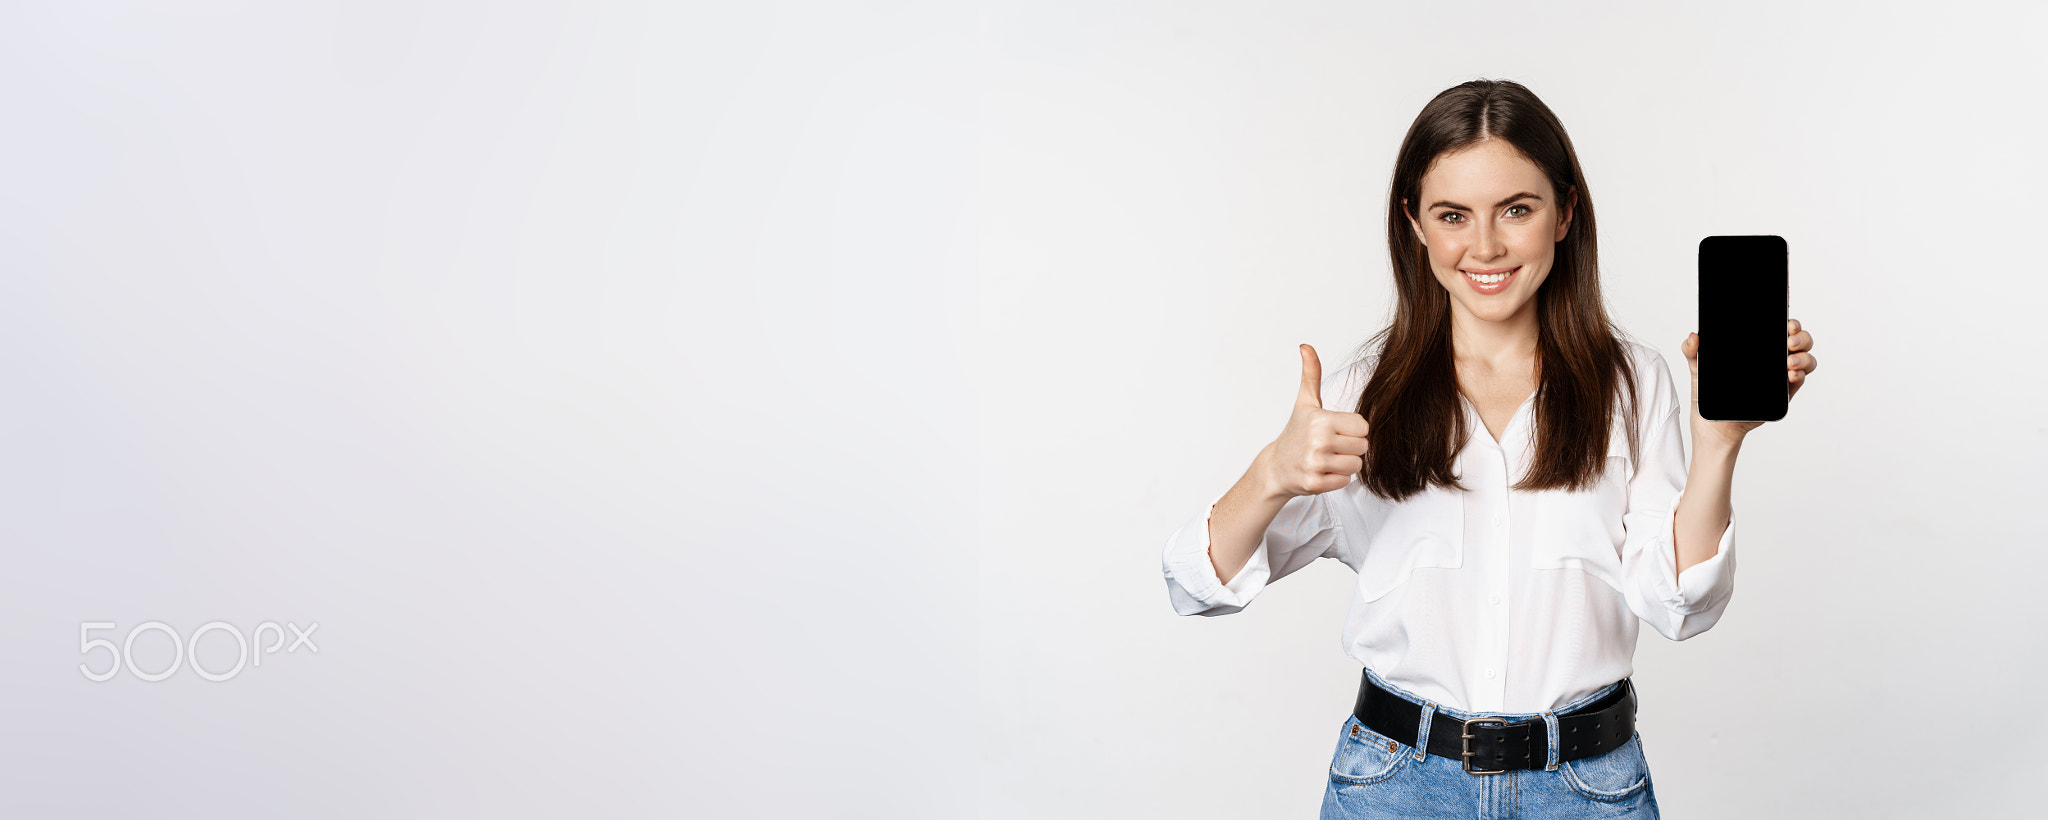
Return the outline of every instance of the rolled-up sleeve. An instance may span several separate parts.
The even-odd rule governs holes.
[[[1167,540],[1163,557],[1164,576],[1173,610],[1179,615],[1225,615],[1240,611],[1268,585],[1312,563],[1317,557],[1338,557],[1343,531],[1329,512],[1324,494],[1290,498],[1269,526],[1248,563],[1226,585],[1220,581],[1209,553],[1210,542],[1209,521],[1220,495],[1199,516],[1187,522]]]
[[[1683,491],[1686,467],[1679,425],[1684,405],[1676,405],[1675,388],[1666,377],[1659,387],[1670,394],[1670,411],[1648,429],[1642,444],[1642,464],[1631,478],[1624,524],[1626,535],[1622,551],[1624,571],[1629,580],[1627,598],[1631,610],[1670,640],[1683,640],[1708,630],[1719,620],[1732,596],[1735,565],[1735,522],[1733,516],[1720,538],[1715,555],[1678,573],[1674,533],[1675,510]]]

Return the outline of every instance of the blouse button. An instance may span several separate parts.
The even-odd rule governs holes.
[[[1502,520],[1499,515],[1494,515],[1491,520],[1492,526],[1497,527],[1501,526]]]
[[[1488,669],[1485,671],[1485,675],[1488,679],[1492,679],[1496,677],[1496,672],[1492,669]]]

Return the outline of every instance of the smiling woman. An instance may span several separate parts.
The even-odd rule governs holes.
[[[1642,622],[1674,641],[1696,636],[1717,622],[1732,596],[1735,529],[1728,499],[1735,452],[1745,429],[1690,416],[1699,450],[1687,466],[1676,381],[1656,350],[1625,340],[1607,316],[1600,294],[1593,204],[1572,145],[1557,117],[1525,87],[1481,79],[1446,90],[1422,109],[1398,152],[1386,224],[1398,303],[1393,321],[1367,342],[1373,352],[1325,377],[1313,348],[1302,346],[1303,377],[1288,424],[1235,485],[1169,538],[1162,563],[1176,613],[1218,615],[1240,611],[1267,586],[1322,557],[1337,558],[1359,574],[1343,635],[1347,653],[1362,663],[1360,693],[1331,760],[1325,818],[1473,816],[1484,806],[1517,817],[1657,816],[1657,798],[1636,720],[1632,657]],[[1788,327],[1788,384],[1812,370],[1810,335]]]
[[[1638,375],[1603,307],[1598,278],[1594,209],[1568,136],[1548,107],[1517,83],[1463,85],[1443,93],[1418,116],[1396,160],[1387,228],[1399,299],[1397,319],[1379,335],[1383,361],[1356,410],[1371,423],[1412,433],[1376,442],[1365,481],[1380,494],[1402,499],[1431,482],[1459,486],[1449,467],[1465,431],[1459,407],[1461,390],[1478,406],[1482,423],[1496,440],[1522,399],[1536,392],[1536,463],[1517,489],[1585,488],[1596,482],[1615,415],[1637,412],[1636,403],[1622,400],[1636,388]],[[1632,452],[1639,446],[1632,417],[1624,426]]]

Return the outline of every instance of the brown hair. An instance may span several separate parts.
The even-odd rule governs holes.
[[[1399,149],[1389,195],[1387,230],[1397,298],[1396,314],[1389,325],[1364,343],[1379,359],[1355,409],[1369,421],[1372,437],[1360,480],[1376,495],[1398,501],[1434,485],[1466,490],[1452,473],[1453,460],[1469,432],[1459,402],[1451,334],[1450,297],[1430,270],[1426,249],[1413,231],[1403,199],[1419,204],[1421,180],[1436,158],[1493,137],[1505,141],[1544,172],[1560,201],[1572,190],[1578,194],[1567,236],[1556,244],[1554,265],[1535,297],[1538,322],[1535,455],[1516,490],[1586,489],[1601,478],[1617,403],[1626,406],[1630,462],[1638,460],[1636,374],[1619,331],[1605,315],[1598,278],[1594,207],[1572,145],[1558,117],[1526,87],[1510,81],[1482,79],[1464,83],[1437,94],[1416,117]]]

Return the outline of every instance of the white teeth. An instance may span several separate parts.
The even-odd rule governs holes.
[[[1467,276],[1483,284],[1498,284],[1514,271],[1510,271],[1494,274],[1483,275],[1466,272]]]

